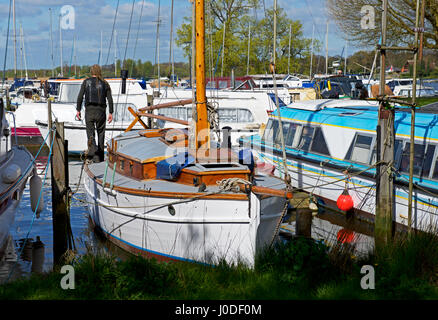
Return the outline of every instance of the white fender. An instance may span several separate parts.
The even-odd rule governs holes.
[[[11,164],[7,166],[2,173],[2,181],[7,184],[10,184],[16,181],[21,175],[21,169],[18,165],[14,164]]]
[[[39,214],[44,208],[44,199],[42,195],[39,204],[38,204],[38,201],[42,187],[42,180],[38,175],[34,174],[31,178],[29,182],[30,188],[30,192],[31,208],[34,213],[37,205],[39,206],[38,207],[36,213]]]

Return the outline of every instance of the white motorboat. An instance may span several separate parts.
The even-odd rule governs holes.
[[[58,98],[51,103],[52,113],[52,119],[65,124],[65,139],[69,141],[69,153],[80,153],[87,149],[87,141],[85,120],[83,116],[81,120],[76,119],[76,103],[80,88],[83,80],[55,80],[59,83],[58,94]],[[122,79],[106,79],[111,88],[114,105],[113,123],[107,125],[106,132],[106,139],[108,140],[114,136],[124,131],[133,118],[128,109],[129,106],[135,110],[148,105],[148,97],[136,79],[126,79],[126,93],[122,95]],[[46,136],[48,129],[47,127],[48,115],[47,103],[30,103],[21,105],[15,112],[17,120],[17,135],[27,137],[33,137]]]
[[[0,257],[4,251],[10,229],[15,219],[15,214],[22,197],[28,178],[35,173],[33,157],[26,148],[16,145],[11,146],[11,132],[15,129],[8,124],[13,121],[13,114],[6,113],[2,99],[0,99]]]

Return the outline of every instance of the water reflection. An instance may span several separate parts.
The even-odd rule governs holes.
[[[2,258],[0,254],[0,283],[8,278],[11,272],[10,279],[14,279],[19,276],[27,276],[33,273],[43,273],[51,270],[53,266],[53,240],[52,209],[50,175],[50,167],[45,181],[43,181],[43,194],[45,207],[38,217],[33,218],[33,212],[31,208],[29,186],[27,185],[24,191],[22,199],[17,209],[14,223],[11,228],[10,233],[11,243],[9,244],[10,252],[14,252],[16,257],[11,260],[11,255]],[[76,191],[75,198],[72,200],[70,214],[73,235],[78,254],[82,254],[86,252],[86,243],[96,241],[95,237],[88,232],[88,214],[87,209],[80,200],[84,200],[85,196],[82,188],[82,184],[78,182],[82,167],[82,162],[78,160],[73,160],[69,162],[69,177],[71,190]],[[37,173],[43,180],[48,158],[47,155],[43,152],[36,161]],[[28,237],[27,241],[24,241],[27,235]]]
[[[286,218],[280,229],[280,233],[284,238],[288,238],[299,235],[310,237],[318,241],[322,241],[331,247],[341,244],[347,244],[352,247],[354,256],[362,256],[367,254],[374,248],[373,227],[369,223],[361,222],[356,219],[337,213],[318,212],[313,214],[309,212],[297,215],[295,212],[291,212]]]

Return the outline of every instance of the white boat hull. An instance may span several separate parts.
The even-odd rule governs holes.
[[[14,222],[17,208],[21,200],[26,183],[33,170],[34,166],[30,166],[30,162],[32,161],[32,156],[25,150],[15,146],[10,152],[9,159],[4,162],[4,164],[0,166],[0,174],[11,164],[18,165],[21,169],[21,174],[15,183],[8,184],[0,183],[7,190],[3,190],[0,194],[0,256],[9,234],[10,229]]]
[[[337,181],[346,177],[342,171],[299,160],[288,158],[287,163],[290,176],[291,175],[293,187],[302,188],[306,191],[316,196],[320,199],[320,204],[331,206],[336,208],[336,201],[343,191],[345,186],[345,180]],[[376,183],[373,177],[353,176],[348,183],[348,191],[353,199],[355,212],[366,214],[361,217],[369,222],[373,222],[375,216],[376,198]],[[427,231],[431,228],[437,229],[438,225],[438,197],[424,191],[418,189],[414,191],[413,200],[412,228]],[[395,215],[392,220],[401,226],[408,226],[408,187],[397,184],[395,184]],[[282,178],[283,163],[281,158],[270,154],[257,152],[253,150],[257,158],[276,167],[274,174]]]
[[[254,263],[256,253],[271,243],[274,234],[282,216],[285,200],[273,197],[267,197],[262,200],[251,192],[250,200],[199,199],[191,201],[183,200],[176,198],[141,196],[132,194],[116,192],[110,193],[104,191],[99,183],[87,176],[84,182],[91,221],[115,244],[130,252],[135,254],[154,257],[160,260],[174,260],[193,261],[209,264],[216,264],[222,260],[231,263],[243,262],[251,267]],[[175,215],[171,215],[172,207]],[[173,203],[170,209],[169,203]]]

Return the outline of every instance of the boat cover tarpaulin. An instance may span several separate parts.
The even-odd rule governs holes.
[[[268,95],[274,103],[275,104],[276,104],[276,98],[274,93],[268,93]],[[282,99],[278,98],[277,99],[278,99],[279,107],[282,107],[286,105]]]
[[[251,172],[253,172],[255,165],[255,163],[253,155],[251,150],[249,149],[241,149],[238,154],[239,159],[239,163],[247,166]]]
[[[182,169],[195,161],[194,157],[190,156],[187,151],[186,153],[181,153],[174,156],[158,162],[156,164],[157,168],[156,175],[157,179],[172,180],[176,179],[179,175]]]

